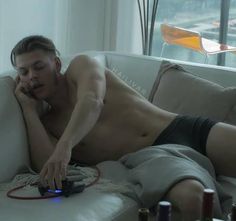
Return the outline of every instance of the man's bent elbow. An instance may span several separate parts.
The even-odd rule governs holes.
[[[91,93],[92,94],[87,94],[86,98],[85,99],[87,103],[88,101],[89,106],[92,106],[92,109],[100,111],[104,106],[104,100],[102,98],[95,95]]]

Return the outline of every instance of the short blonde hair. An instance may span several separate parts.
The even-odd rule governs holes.
[[[52,54],[56,56],[60,54],[58,50],[56,48],[52,40],[50,40],[50,39],[40,35],[33,35],[24,38],[18,42],[12,50],[11,53],[10,57],[12,65],[15,67],[16,65],[16,56],[22,54],[29,52],[31,52],[39,49]]]

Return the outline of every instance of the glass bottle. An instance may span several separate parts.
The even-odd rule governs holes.
[[[171,219],[171,203],[167,201],[160,201],[158,204],[158,212],[157,221],[170,221]]]
[[[202,205],[201,212],[201,217],[200,221],[213,221],[213,211],[214,195],[214,190],[212,189],[204,189]]]
[[[229,221],[236,221],[236,205],[234,202],[232,205],[230,217]]]
[[[140,208],[138,211],[138,213],[139,221],[148,221],[149,219],[149,209],[147,208]]]

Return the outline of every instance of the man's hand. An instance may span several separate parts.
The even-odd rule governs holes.
[[[22,108],[27,107],[33,109],[31,110],[36,110],[37,104],[37,100],[32,97],[34,96],[30,95],[30,89],[29,85],[25,82],[22,82],[19,77],[18,75],[15,80],[16,82],[15,94],[17,99],[22,107]]]
[[[69,148],[64,144],[59,144],[59,142],[55,150],[51,156],[45,164],[40,173],[40,180],[43,186],[49,186],[51,190],[55,190],[55,183],[57,187],[57,188],[61,189],[62,187],[62,182],[66,177],[67,171],[67,167],[71,157],[71,149]]]

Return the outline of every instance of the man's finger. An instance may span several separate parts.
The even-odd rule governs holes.
[[[66,179],[67,171],[67,165],[63,164],[61,166],[61,170],[62,180],[65,180]]]
[[[28,83],[26,82],[21,82],[21,88],[25,91],[23,92],[28,93],[30,91],[30,87]]]
[[[20,78],[18,74],[15,79],[16,84],[18,84],[20,82]]]
[[[62,185],[61,178],[62,177],[61,174],[61,164],[59,163],[58,162],[55,166],[54,171],[54,175],[55,181],[57,188],[58,189],[62,189]]]
[[[40,175],[40,181],[43,186],[46,187],[48,184],[45,179],[46,176],[48,171],[47,166],[44,166],[41,171],[39,175]]]
[[[54,175],[54,164],[50,163],[48,165],[48,171],[46,179],[47,179],[50,189],[55,190]]]
[[[20,82],[18,83],[17,84],[15,90],[16,91],[20,91],[22,87],[22,83]]]

